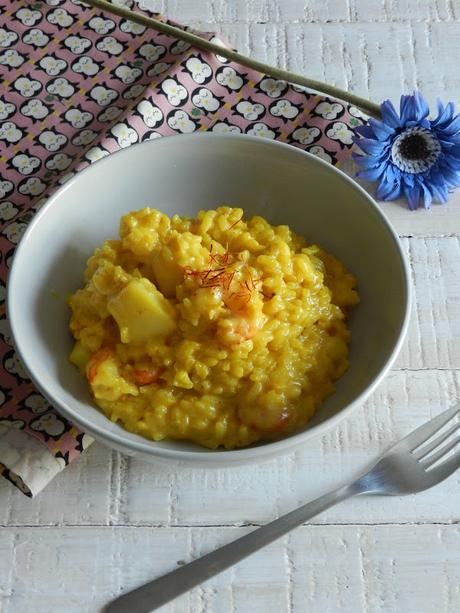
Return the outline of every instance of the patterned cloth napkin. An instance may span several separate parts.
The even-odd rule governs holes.
[[[1,225],[0,298],[4,302],[6,280],[15,247],[30,220],[49,195],[79,170],[116,150],[144,140],[205,130],[221,133],[244,133],[286,142],[304,149],[333,164],[338,164],[348,155],[352,144],[353,128],[362,123],[362,115],[356,108],[273,79],[217,56],[201,52],[180,41],[111,15],[99,13],[77,0],[24,2],[0,0],[0,73],[2,80],[0,91],[0,221]],[[56,412],[32,385],[13,347],[2,301],[0,325],[1,386],[0,397],[0,472],[29,496],[36,494],[59,472],[91,444],[92,440]],[[200,35],[223,45],[212,33]]]

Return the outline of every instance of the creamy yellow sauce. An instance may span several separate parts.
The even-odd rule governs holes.
[[[123,216],[120,225],[120,239],[106,241],[87,262],[84,287],[70,298],[71,317],[70,329],[76,341],[70,360],[86,375],[96,403],[112,421],[149,439],[187,439],[209,448],[223,447],[231,449],[285,436],[303,426],[334,389],[334,382],[347,370],[349,331],[345,321],[347,309],[359,301],[355,279],[340,262],[316,245],[309,245],[286,226],[273,226],[259,216],[245,221],[242,209],[225,207],[200,212],[195,219],[171,217],[149,207]]]

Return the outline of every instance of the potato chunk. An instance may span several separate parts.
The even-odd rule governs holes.
[[[164,246],[162,249],[155,253],[152,259],[152,266],[155,277],[156,283],[161,291],[166,297],[173,298],[176,296],[176,287],[183,281],[184,275],[182,270],[178,265],[171,250],[168,246]]]
[[[70,355],[70,361],[74,364],[83,372],[91,356],[91,351],[86,347],[79,341],[77,341],[74,346]]]
[[[117,294],[108,301],[108,309],[118,325],[122,343],[137,342],[143,342],[152,337],[169,335],[175,329],[174,310],[167,300],[148,279],[133,279]]]

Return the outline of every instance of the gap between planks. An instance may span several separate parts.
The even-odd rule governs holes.
[[[446,233],[423,234],[398,234],[400,239],[421,240],[444,239],[460,238],[459,233],[455,233],[444,234]]]
[[[210,524],[175,524],[171,525],[163,523],[123,523],[115,524],[111,523],[103,524],[90,523],[86,524],[62,523],[40,524],[0,524],[0,529],[8,530],[27,529],[31,530],[42,529],[50,530],[55,528],[90,529],[96,528],[99,529],[128,528],[134,530],[146,528],[168,530],[213,529],[217,528],[228,529],[253,528],[256,529],[266,525],[269,521],[264,523],[250,522],[246,523]],[[301,525],[304,527],[321,528],[330,526],[341,527],[358,527],[401,526],[437,526],[458,528],[460,525],[460,520],[456,521],[445,522],[427,521],[405,521],[397,522],[393,521],[361,522],[325,522],[321,523],[317,521],[306,522]],[[273,520],[278,519],[275,516]]]
[[[283,26],[308,24],[314,24],[323,26],[334,25],[364,25],[376,24],[380,25],[391,24],[451,24],[459,24],[459,19],[436,19],[424,18],[420,19],[404,18],[394,18],[383,21],[379,19],[359,20],[348,20],[340,19],[323,21],[325,20],[314,19],[310,19],[301,19],[281,20],[258,20],[250,21],[222,19],[211,20],[205,19],[206,23],[213,25],[222,25],[246,27],[256,25]],[[203,18],[191,20],[190,25],[203,22]]]

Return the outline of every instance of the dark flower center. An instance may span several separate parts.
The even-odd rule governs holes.
[[[402,172],[412,174],[419,174],[427,171],[435,165],[441,153],[441,145],[435,133],[421,126],[415,126],[405,130],[395,138],[392,144],[391,151],[391,159],[394,165]]]
[[[400,141],[399,148],[400,154],[408,160],[422,160],[428,158],[431,152],[427,145],[426,139],[420,133],[414,133],[408,135]]]

